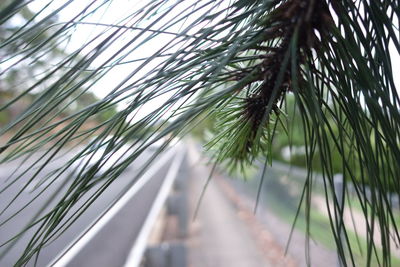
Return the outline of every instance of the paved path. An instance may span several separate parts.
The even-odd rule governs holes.
[[[273,263],[273,267],[306,267],[310,266],[315,267],[325,266],[330,267],[334,267],[338,266],[336,252],[325,247],[311,238],[310,242],[309,258],[306,253],[306,237],[304,233],[296,229],[293,232],[286,256],[284,250],[288,246],[288,241],[292,226],[292,221],[285,221],[277,215],[269,208],[266,193],[265,191],[261,196],[256,215],[256,219],[259,225],[258,228],[264,232],[264,244],[263,249]],[[243,207],[248,210],[253,210],[255,203],[254,193],[247,192],[248,187],[244,187],[245,184],[242,181],[229,179],[223,179],[223,182],[229,184],[234,195],[239,206]],[[327,234],[330,230],[329,225],[327,225]],[[259,181],[254,181],[258,184]],[[309,266],[307,262],[309,260]]]
[[[189,251],[190,267],[214,267],[227,266],[238,267],[243,266],[250,267],[267,266],[282,267],[307,267],[307,261],[305,247],[306,237],[302,231],[294,230],[288,252],[286,255],[285,250],[291,229],[292,224],[283,220],[276,215],[266,206],[261,204],[267,204],[266,195],[262,193],[259,207],[256,214],[253,213],[255,202],[255,193],[248,192],[249,186],[242,181],[229,179],[221,174],[215,174],[206,191],[197,219],[191,223],[191,237],[189,241]],[[191,209],[197,204],[200,192],[210,172],[210,168],[204,167],[205,163],[195,149],[191,148],[189,155],[192,163],[191,196]],[[337,257],[336,253],[315,242],[310,242],[310,266],[337,266]],[[260,181],[254,180],[257,185]]]
[[[222,266],[237,267],[265,267],[272,266],[264,257],[247,224],[238,217],[238,213],[234,206],[224,194],[218,186],[216,182],[212,180],[209,185],[200,206],[199,212],[195,220],[190,222],[190,227],[191,233],[188,241],[189,249],[189,267],[218,267]],[[198,156],[192,148],[189,154],[192,167],[192,173],[190,189],[190,205],[192,213],[198,201],[200,193],[204,185],[209,173],[209,169],[200,164]]]

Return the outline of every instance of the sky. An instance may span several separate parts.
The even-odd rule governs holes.
[[[80,11],[85,9],[89,4],[94,3],[88,10],[89,16],[83,20],[86,24],[81,24],[76,26],[69,42],[65,44],[66,51],[73,51],[80,48],[84,44],[88,42],[93,42],[86,50],[87,52],[103,39],[99,39],[96,43],[90,40],[108,28],[100,25],[95,27],[92,23],[111,24],[120,24],[127,23],[128,26],[134,22],[128,22],[130,15],[152,0],[112,0],[114,1],[85,0],[73,1],[73,2],[59,13],[59,22],[66,22],[75,16]],[[141,62],[123,64],[115,67],[93,87],[93,92],[100,98],[104,97],[117,86],[136,69],[139,67]],[[152,55],[156,51],[162,46],[171,42],[173,36],[162,34],[136,49],[124,58],[123,61],[127,61]],[[113,44],[113,46],[108,49],[92,64],[93,68],[100,65],[107,60],[137,33],[137,31],[125,31]],[[179,15],[190,5],[196,1],[192,0],[186,2],[173,10],[167,17],[160,21],[159,25],[164,21]],[[157,108],[170,96],[166,96],[154,101],[142,109],[141,113],[144,115]],[[392,51],[392,62],[394,73],[400,68],[400,56],[392,43],[390,47]],[[144,67],[136,74],[134,79],[138,79],[157,66],[160,61],[155,60]],[[65,4],[66,0],[55,0],[49,8],[42,15],[43,17],[53,10],[62,5]],[[48,1],[34,1],[29,5],[33,10],[38,11]],[[400,93],[400,75],[394,75],[395,83],[398,90]],[[181,25],[177,25],[169,30],[178,32]],[[138,26],[145,27],[150,20],[141,22]],[[160,8],[160,13],[168,7]],[[169,3],[173,3],[176,1],[164,1]],[[157,29],[157,24],[152,28]],[[97,8],[96,12],[90,12]],[[103,38],[109,34],[105,33]],[[123,108],[124,104],[118,107]],[[157,13],[153,15],[157,18]]]
[[[71,38],[64,48],[68,51],[72,52],[80,48],[87,43],[92,43],[81,53],[84,54],[89,51],[110,34],[111,30],[105,24],[126,25],[130,25],[134,23],[129,20],[130,15],[145,5],[147,1],[114,0],[102,6],[103,1],[94,1],[94,5],[88,10],[89,16],[82,21],[88,24],[78,24],[75,28]],[[96,83],[92,90],[99,99],[103,98],[119,85],[136,70],[140,67],[142,61],[125,64],[121,64],[110,69],[104,77]],[[153,53],[172,40],[172,35],[160,34],[155,38],[146,42],[146,45],[140,46],[133,51],[126,55],[127,52],[123,52],[118,56],[124,56],[123,62],[151,56]],[[138,31],[127,30],[107,49],[91,64],[93,69],[100,66],[109,59],[138,33]],[[70,21],[78,12],[85,9],[93,1],[89,0],[79,0],[74,2],[62,10],[59,14],[59,22],[65,22]],[[135,121],[140,119],[149,113],[160,108],[160,107],[172,94],[159,97],[145,105],[140,110],[135,116]],[[144,76],[161,62],[160,60],[154,60],[140,69],[133,78],[125,82],[125,84]],[[65,3],[65,0],[57,0],[46,10],[49,10],[41,15],[43,17]],[[32,10],[38,11],[42,8],[44,1],[35,1],[31,5]],[[176,9],[170,16],[175,16],[179,14],[186,5],[182,5],[181,9]],[[123,109],[130,101],[119,103],[118,109]],[[144,27],[151,21],[144,21],[137,26]],[[91,40],[100,34],[104,35],[96,41]],[[138,45],[145,38],[140,38],[134,44]],[[92,12],[95,8],[98,8],[96,12]],[[132,45],[128,48],[131,48],[136,45]],[[101,24],[96,26],[94,23]],[[192,0],[187,3],[191,4]],[[161,19],[158,24],[162,23]],[[114,56],[114,60],[118,58]],[[158,27],[156,24],[154,28]]]

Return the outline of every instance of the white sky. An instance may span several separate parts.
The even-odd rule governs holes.
[[[120,20],[124,18],[129,18],[131,14],[146,4],[147,1],[112,0],[83,21],[90,23],[115,24],[123,25]],[[140,66],[141,62],[136,62],[113,67],[101,80],[96,83],[92,90],[99,98],[103,98],[110,92],[136,69]],[[89,47],[82,52],[84,53],[89,51],[112,31],[108,31],[98,42],[92,42],[92,39],[109,27],[95,26],[92,24],[86,25],[82,24],[76,26],[74,33],[66,48],[67,51],[74,51],[86,43],[92,43]],[[165,35],[161,34],[152,40],[146,42],[146,45],[139,48],[122,60],[125,61],[149,56],[166,44],[168,44],[172,39],[171,35]],[[100,65],[107,60],[139,31],[127,31],[113,43],[113,45],[101,54],[92,65],[93,68]],[[59,22],[66,22],[73,18],[80,11],[87,7],[91,0],[80,0],[75,1],[61,12],[59,14]],[[149,103],[141,108],[135,120],[140,119],[152,111],[159,109],[162,104],[169,98],[171,94],[169,94],[149,102]],[[155,60],[141,69],[133,78],[135,80],[144,75],[149,71],[153,69],[159,64],[160,60]],[[194,2],[188,0],[186,5],[182,5],[174,11],[168,19],[179,14],[188,5]],[[65,0],[56,0],[48,10],[54,10],[66,2]],[[43,1],[36,1],[31,4],[32,10],[39,11],[43,4]],[[99,6],[104,1],[96,1],[92,9]],[[120,104],[118,109],[123,109],[124,105]],[[145,27],[146,20],[140,26]],[[124,51],[121,55],[125,54]]]
[[[85,22],[112,24],[120,24],[120,20],[129,16],[136,10],[145,5],[150,0],[113,0],[106,4],[87,18]],[[140,61],[136,63],[126,64],[114,67],[106,76],[97,83],[93,90],[96,95],[101,98],[105,96],[126,77],[135,69],[140,65]],[[107,27],[88,25],[78,25],[66,49],[72,51],[77,49],[107,28]],[[136,50],[122,61],[149,56],[161,47],[171,41],[172,36],[164,35],[160,35],[153,40],[146,43],[146,45]],[[87,6],[93,0],[79,0],[72,3],[59,14],[59,19],[62,23],[68,21]],[[123,35],[115,42],[113,42],[113,48],[109,49],[94,62],[93,67],[100,64],[114,53],[126,42],[133,36],[134,32],[128,32]],[[392,52],[392,61],[395,81],[397,89],[400,90],[400,75],[396,75],[400,67],[400,55],[391,43]],[[168,96],[154,101],[142,109],[143,115],[157,108],[166,100]],[[168,19],[179,14],[185,10],[187,6],[195,2],[194,0],[187,2],[174,10],[167,18]],[[140,70],[136,77],[142,76],[157,65],[157,60]],[[39,10],[42,5],[48,1],[35,1],[30,5],[33,10]],[[48,10],[54,10],[66,2],[66,0],[56,0]],[[100,6],[104,1],[97,0],[92,8]],[[93,43],[87,50],[93,47],[97,43]],[[170,4],[176,1],[169,1]],[[179,25],[176,25],[177,32]]]

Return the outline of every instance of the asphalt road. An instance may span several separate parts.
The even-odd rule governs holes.
[[[161,155],[159,161],[164,157],[163,164],[157,164],[157,159],[155,165],[158,170],[154,176],[98,233],[87,245],[68,262],[67,266],[122,266],[139,231],[164,178],[172,159],[173,153],[164,152],[165,155]],[[18,215],[5,222],[4,221],[26,204],[42,190],[46,188],[46,183],[39,186],[38,182],[45,176],[39,176],[31,185],[24,189],[28,176],[36,170],[30,170],[27,174],[18,179],[0,194],[0,211],[4,209],[20,190],[20,195],[4,213],[0,215],[0,223],[4,223],[0,227],[0,243],[4,242],[18,233],[43,206],[47,200],[67,178],[61,177],[47,189],[45,193],[38,196],[27,208],[20,211]],[[37,266],[46,266],[56,257],[92,223],[121,193],[126,191],[140,168],[151,154],[145,153],[123,172],[116,181],[108,187],[106,192],[99,197],[96,201],[79,219],[58,238],[42,250],[37,260]],[[34,228],[17,242],[13,248],[7,251],[7,246],[0,247],[0,253],[5,254],[0,260],[0,266],[4,267],[13,266],[32,235]],[[5,185],[10,184],[9,176],[20,163],[12,163],[0,166],[0,189],[3,189]],[[72,155],[67,153],[64,156],[48,165],[44,173],[55,169],[66,161]],[[88,199],[82,198],[78,204],[82,204]],[[38,188],[34,189],[32,185],[38,184]],[[26,266],[33,266],[33,260]],[[63,188],[61,194],[67,189]],[[38,154],[36,158],[41,158]]]

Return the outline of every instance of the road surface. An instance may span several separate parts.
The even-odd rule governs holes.
[[[158,168],[154,176],[143,187],[98,233],[72,258],[68,262],[66,266],[123,266],[124,262],[139,231],[164,178],[175,152],[167,151],[157,159],[151,168]],[[152,154],[147,152],[126,169],[107,189],[85,213],[59,238],[43,249],[38,258],[37,266],[46,266],[51,262],[73,241],[119,196],[128,189],[139,169]],[[66,177],[60,177],[58,181],[52,185],[26,209],[22,210],[18,215],[12,218],[0,227],[0,242],[2,243],[19,232],[42,207],[48,197],[56,191],[57,185],[61,184]],[[31,235],[32,231],[22,237],[13,248],[7,251],[7,246],[0,248],[0,253],[6,252],[4,257],[0,259],[0,266],[6,267],[14,265],[21,254]],[[7,210],[0,217],[0,222],[2,222],[31,200],[37,192],[45,188],[45,183],[32,192],[33,186],[26,188]],[[0,205],[1,211],[17,193],[21,190],[27,182],[28,174],[34,171],[30,169],[30,172],[22,177],[0,194]],[[4,188],[5,182],[10,174],[18,164],[13,163],[0,166],[0,177],[2,184],[0,188]],[[47,170],[52,170],[64,163],[70,155],[67,154],[47,166]],[[42,179],[43,175],[31,184],[35,184]],[[87,199],[83,198],[78,204],[83,204]],[[33,266],[32,260],[27,266]],[[91,191],[96,190],[94,187]]]

